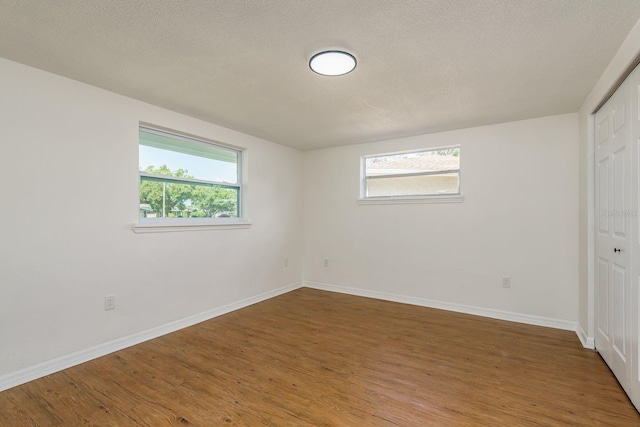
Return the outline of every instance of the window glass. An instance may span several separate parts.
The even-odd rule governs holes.
[[[374,156],[367,156],[363,159],[364,171],[363,181],[364,185],[364,197],[391,197],[460,194],[460,147],[448,147],[442,149],[380,155]]]
[[[139,134],[140,218],[213,218],[240,217],[241,183],[241,152],[235,149],[193,138],[141,126]]]

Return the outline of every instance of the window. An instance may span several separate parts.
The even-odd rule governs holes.
[[[193,224],[195,218],[219,218],[221,223],[226,218],[240,218],[242,209],[241,202],[241,164],[242,154],[240,150],[190,137],[167,132],[140,125],[139,132],[139,175],[140,179],[139,202],[139,215],[143,222],[155,222],[159,219],[174,219]]]
[[[368,199],[391,198],[427,198],[437,196],[460,196],[460,146],[455,146],[436,149],[362,157],[362,185],[361,196],[364,200]]]

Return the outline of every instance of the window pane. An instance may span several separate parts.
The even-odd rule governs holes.
[[[170,134],[157,130],[140,127],[139,140],[141,145],[192,155],[199,157],[203,157],[231,163],[237,163],[237,151],[183,136]]]
[[[140,128],[139,159],[139,171],[159,175],[176,176],[225,183],[238,183],[238,162],[239,152],[202,142],[182,140],[178,137],[157,134]]]
[[[452,170],[459,170],[460,166],[460,149],[457,147],[447,149],[408,153],[370,157],[366,159],[366,177],[385,175],[399,175]]]
[[[399,176],[367,179],[366,197],[403,196],[434,195],[443,194],[457,194],[459,191],[459,173],[449,173],[447,174],[423,175]]]
[[[140,177],[140,217],[149,218],[192,218],[215,217],[239,217],[239,189],[213,185],[199,184],[185,184],[169,182],[163,182],[157,179]]]
[[[447,195],[460,194],[460,146],[455,146],[444,148],[364,157],[364,197],[390,197]]]

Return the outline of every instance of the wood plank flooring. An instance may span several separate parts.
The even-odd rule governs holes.
[[[0,393],[0,426],[228,426],[640,426],[640,417],[598,354],[582,348],[574,333],[418,307],[304,288]]]

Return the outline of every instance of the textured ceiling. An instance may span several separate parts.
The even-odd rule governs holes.
[[[302,150],[370,141],[577,111],[604,69],[640,15],[640,0],[314,0],[135,0],[0,0],[0,56]],[[308,59],[323,48],[345,48],[358,58],[358,69],[343,77],[322,77],[308,70]]]

